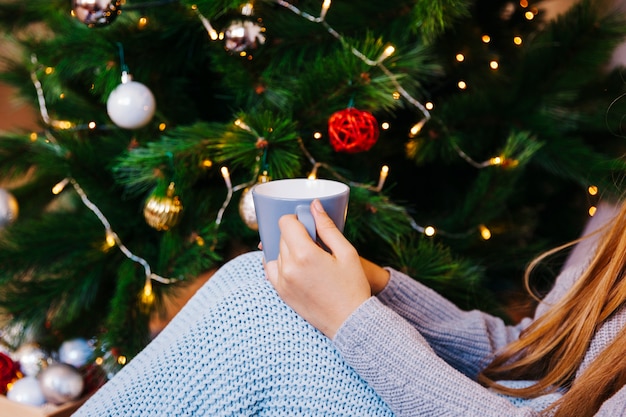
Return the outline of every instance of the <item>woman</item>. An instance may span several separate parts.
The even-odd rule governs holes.
[[[506,326],[501,320],[477,311],[461,311],[436,293],[395,270],[382,268],[362,259],[333,225],[317,201],[312,209],[319,235],[333,254],[321,250],[292,215],[280,220],[282,238],[279,259],[263,266],[260,253],[245,254],[224,266],[189,302],[158,337],[78,410],[77,416],[168,415],[367,416],[371,415],[488,417],[557,415],[576,416],[626,416],[626,389],[624,385],[626,338],[621,330],[626,320],[626,284],[621,281],[626,263],[626,204],[615,216],[611,229],[606,231],[591,262],[568,264],[545,301],[539,305],[534,321],[526,318],[516,326]],[[577,244],[576,252],[586,258],[593,239]],[[592,227],[615,214],[605,209],[607,215],[594,218]]]

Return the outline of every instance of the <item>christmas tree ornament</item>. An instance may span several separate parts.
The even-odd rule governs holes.
[[[43,394],[41,386],[38,379],[33,376],[26,376],[15,381],[7,393],[7,398],[12,401],[23,404],[33,406],[40,406],[45,404],[46,400]]]
[[[120,5],[122,0],[72,0],[72,13],[76,18],[89,27],[100,27],[105,26],[114,21],[117,16],[121,13]]]
[[[125,129],[135,129],[140,128],[149,123],[155,113],[156,103],[154,96],[150,90],[143,84],[132,80],[131,75],[124,71],[122,75],[122,83],[112,91],[107,100],[107,112],[112,121],[118,126]]]
[[[338,152],[356,153],[369,150],[376,142],[379,136],[378,122],[372,114],[366,111],[361,111],[351,107],[350,108],[338,111],[331,115],[328,122],[328,130],[330,143],[334,150]]]
[[[56,363],[49,366],[41,372],[38,378],[41,386],[41,390],[46,400],[51,403],[56,404],[60,404],[77,399],[81,396],[84,386],[84,381],[82,376],[77,369],[70,365],[61,363]]]
[[[239,212],[242,219],[247,226],[251,229],[257,231],[258,227],[255,208],[252,195],[252,191],[256,186],[256,185],[270,181],[270,177],[268,176],[267,172],[263,172],[258,178],[257,183],[250,187],[246,187],[242,193],[239,204]]]
[[[242,8],[242,16],[233,19],[226,27],[223,32],[224,46],[226,50],[240,53],[245,52],[249,52],[256,49],[266,41],[265,29],[260,18],[256,19],[253,16],[253,8],[251,4],[247,3]]]
[[[257,21],[239,19],[235,19],[228,25],[224,31],[224,46],[226,50],[234,52],[249,52],[258,48],[259,45],[263,45],[266,39],[265,34],[265,28]]]
[[[0,353],[0,394],[6,394],[9,386],[21,376],[19,371],[19,367],[17,363],[12,360],[7,354]]]
[[[178,196],[175,195],[175,187],[173,182],[169,184],[166,196],[160,196],[156,192],[147,198],[144,207],[144,216],[146,221],[149,225],[157,230],[161,231],[167,230],[176,225],[179,221],[183,210],[183,206]]]
[[[19,207],[17,201],[13,195],[7,191],[0,188],[0,229],[7,226],[15,221],[18,215],[19,211]]]
[[[86,340],[82,338],[75,338],[64,342],[60,345],[58,353],[60,362],[74,366],[76,368],[80,368],[88,363],[92,356],[94,351],[93,346]]]
[[[47,352],[34,342],[29,342],[22,345],[13,353],[12,358],[15,361],[19,364],[21,372],[27,376],[37,376],[43,369],[47,367],[51,359]]]

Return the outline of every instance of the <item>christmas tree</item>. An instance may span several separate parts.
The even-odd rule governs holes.
[[[167,299],[241,252],[257,249],[258,235],[250,191],[258,182],[293,177],[332,178],[352,186],[345,234],[365,258],[409,272],[464,307],[499,311],[503,301],[494,294],[518,286],[526,262],[543,250],[576,238],[596,201],[620,193],[614,176],[624,169],[620,124],[625,108],[618,98],[624,87],[618,70],[607,70],[607,61],[626,33],[624,18],[601,2],[583,1],[555,20],[545,21],[540,3],[476,0],[412,0],[352,2],[266,0],[243,4],[239,1],[56,1],[0,2],[0,23],[6,41],[15,47],[2,53],[5,65],[1,80],[16,87],[40,114],[40,131],[4,131],[0,138],[0,176],[8,185],[0,196],[5,209],[0,234],[0,307],[18,329],[31,329],[40,343],[55,346],[72,337],[93,338],[115,363],[135,355],[150,339],[149,322],[167,307]]]

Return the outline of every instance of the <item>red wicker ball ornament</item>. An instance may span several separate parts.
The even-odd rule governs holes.
[[[378,122],[372,114],[366,111],[361,111],[354,108],[337,111],[329,118],[328,128],[330,143],[336,152],[341,152],[354,153],[369,150],[376,142],[379,136]]]

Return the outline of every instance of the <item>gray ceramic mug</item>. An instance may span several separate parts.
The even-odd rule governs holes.
[[[278,224],[280,217],[287,214],[295,214],[305,227],[313,240],[317,241],[314,219],[310,212],[310,204],[315,199],[319,199],[328,215],[332,219],[339,230],[343,232],[347,211],[349,195],[349,188],[346,184],[332,180],[298,178],[271,181],[256,185],[252,190],[252,194],[264,256],[267,262],[277,259],[279,251],[280,232]]]

